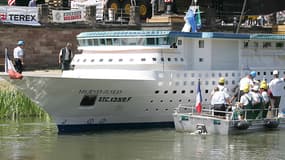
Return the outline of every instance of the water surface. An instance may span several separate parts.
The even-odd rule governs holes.
[[[56,127],[53,123],[46,122],[38,119],[16,121],[0,121],[0,159],[3,160],[88,160],[179,160],[193,159],[198,160],[243,159],[260,160],[264,159],[277,160],[281,160],[285,159],[285,131],[272,131],[240,135],[226,136],[212,135],[204,136],[175,132],[173,128],[165,129],[132,130],[106,131],[91,133],[62,135],[58,135]]]

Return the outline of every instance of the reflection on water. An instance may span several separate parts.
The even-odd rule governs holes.
[[[180,133],[176,132],[172,129],[134,130],[114,131],[91,133],[85,134],[63,135],[57,135],[56,125],[38,120],[26,120],[17,122],[9,121],[4,121],[0,122],[0,160],[50,160],[54,159],[77,160],[91,160],[95,159],[106,160],[149,160],[153,159],[158,160],[175,160],[196,159],[201,160],[208,159],[212,160],[229,159],[285,159],[285,152],[283,151],[285,146],[285,131],[276,131],[228,136],[207,136],[191,135],[188,133]]]

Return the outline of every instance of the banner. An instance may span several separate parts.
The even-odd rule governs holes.
[[[84,14],[82,9],[75,9],[71,10],[52,10],[52,17],[53,17],[52,21],[56,23],[67,23],[74,22],[85,21],[85,14]]]
[[[29,7],[11,6],[0,6],[0,19],[2,23],[14,24],[21,25],[27,25],[40,26],[38,15],[38,8],[36,7]]]

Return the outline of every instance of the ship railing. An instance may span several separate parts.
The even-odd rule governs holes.
[[[175,109],[175,113],[180,114],[187,114],[205,116],[210,117],[214,117],[224,119],[239,120],[244,119],[248,120],[267,119],[276,119],[278,114],[278,108],[273,108],[267,109],[263,108],[259,109],[245,109],[241,108],[236,105],[227,106],[227,107],[226,111],[215,110],[212,105],[206,105],[208,106],[202,108],[202,112],[198,113],[195,106],[187,105],[183,104],[179,104],[179,106]],[[226,116],[215,115],[215,113],[225,114],[224,115]]]

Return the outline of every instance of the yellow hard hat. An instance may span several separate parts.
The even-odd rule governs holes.
[[[219,83],[224,83],[225,82],[225,78],[223,77],[221,77],[218,82]]]
[[[260,88],[263,89],[267,89],[268,87],[266,82],[264,81],[262,81],[260,85]]]
[[[249,84],[245,85],[245,87],[243,89],[244,92],[249,92],[250,85]]]

